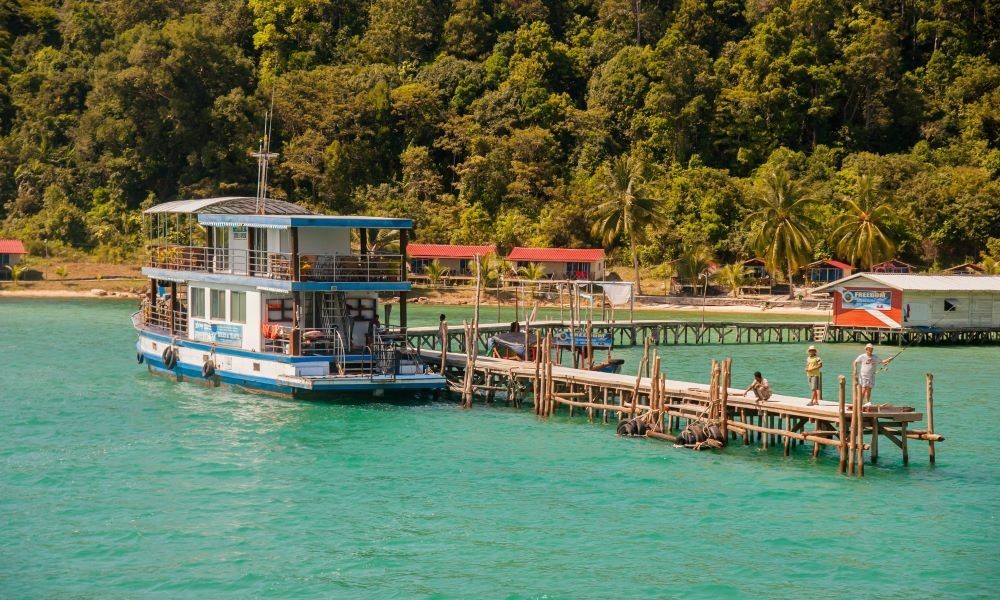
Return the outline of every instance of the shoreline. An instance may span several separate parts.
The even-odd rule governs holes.
[[[831,311],[822,309],[779,305],[767,308],[739,303],[699,306],[688,304],[666,302],[653,304],[636,304],[635,310],[655,312],[723,313],[744,314],[760,313],[784,315],[805,315],[826,316]],[[0,298],[33,299],[68,299],[137,300],[142,296],[136,292],[108,290],[96,287],[87,290],[47,289],[24,289],[12,290],[0,289]],[[430,304],[444,307],[455,306],[469,306],[472,302],[451,298],[446,301],[432,300],[422,295],[412,297],[413,303],[425,305]],[[626,308],[617,308],[618,312],[627,312]],[[557,306],[540,305],[546,308],[556,308]]]

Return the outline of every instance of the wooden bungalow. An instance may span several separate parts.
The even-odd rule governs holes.
[[[915,273],[917,270],[915,266],[896,259],[892,259],[872,266],[871,272],[875,273],[906,274]]]
[[[977,264],[971,262],[967,262],[949,268],[942,271],[946,274],[955,275],[984,275],[984,269]]]
[[[26,253],[23,243],[19,240],[0,240],[0,279],[11,279],[11,272],[7,267],[17,265]]]
[[[414,280],[428,279],[424,268],[433,261],[438,260],[441,265],[448,269],[446,276],[449,279],[472,279],[474,275],[476,256],[484,257],[489,254],[496,254],[496,245],[454,245],[410,243],[407,247],[407,257],[410,269],[410,278]]]
[[[813,283],[830,283],[851,275],[854,270],[852,266],[842,262],[830,259],[819,260],[806,266],[808,280]]]
[[[603,249],[536,248],[516,247],[509,254],[507,258],[513,265],[517,269],[530,263],[539,263],[545,271],[547,277],[551,279],[586,280],[602,280],[605,275],[605,255]]]

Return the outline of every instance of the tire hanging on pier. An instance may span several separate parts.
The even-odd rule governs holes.
[[[144,356],[142,352],[140,351],[141,352],[137,352],[137,357],[136,355],[137,362],[139,365],[143,364],[144,360]]]
[[[617,434],[623,436],[645,436],[646,432],[649,428],[645,422],[639,418],[635,418],[633,419],[626,419],[620,422],[617,428]]]
[[[215,376],[216,368],[213,360],[210,359],[205,361],[202,368],[202,377],[207,379]]]

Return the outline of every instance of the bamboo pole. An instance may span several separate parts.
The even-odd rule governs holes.
[[[728,389],[730,381],[732,358],[727,358],[723,363],[723,368],[720,412],[721,410],[721,424],[720,429],[724,444],[728,444]]]
[[[671,442],[677,442],[677,437],[666,433],[647,430],[646,437],[661,439]]]
[[[586,345],[587,359],[587,369],[592,371],[593,365],[593,355],[592,332],[592,322],[589,318],[586,323],[587,347]]]
[[[730,420],[729,427],[735,430],[742,430],[753,431],[765,434],[779,436],[787,436],[797,440],[816,442],[823,445],[836,446],[840,445],[840,441],[828,439],[825,437],[813,434],[812,432],[806,433],[795,432],[787,429],[778,429],[756,425],[751,423],[742,423]]]
[[[839,457],[838,472],[842,474],[846,472],[847,447],[846,432],[845,393],[845,377],[841,374],[838,378],[838,403]]]
[[[643,362],[646,366],[645,376],[650,377],[649,369],[649,365],[648,358],[650,350],[650,341],[647,335],[644,339],[643,358]]]
[[[849,438],[848,451],[848,471],[850,475],[855,475],[855,461],[856,457],[855,446],[857,438],[856,432],[858,417],[858,397],[857,374],[857,364],[855,363],[852,368],[852,411]]]
[[[933,374],[929,372],[926,375],[926,408],[927,434],[934,435],[933,401]],[[930,464],[934,464],[936,459],[934,441],[928,438],[928,444],[929,460]]]
[[[535,336],[535,344],[533,390],[533,401],[535,414],[539,416],[541,407],[540,396],[540,391],[541,387],[540,374],[541,357],[542,349],[540,332],[536,329]]]

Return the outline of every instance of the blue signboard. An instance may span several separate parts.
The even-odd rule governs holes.
[[[889,310],[892,308],[891,303],[891,290],[871,289],[846,289],[842,291],[842,309],[849,309],[874,310]]]
[[[233,346],[237,347],[242,346],[242,335],[243,325],[209,323],[201,321],[193,321],[193,339],[200,341],[210,342],[228,346]]]

